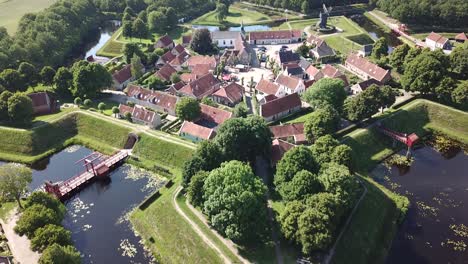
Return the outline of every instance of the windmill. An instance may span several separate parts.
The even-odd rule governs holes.
[[[325,4],[323,4],[323,12],[320,12],[320,20],[317,25],[319,28],[323,29],[327,28],[327,20],[329,16],[332,9],[332,7],[327,8]]]

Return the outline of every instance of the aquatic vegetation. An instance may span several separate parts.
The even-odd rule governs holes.
[[[460,251],[462,252],[466,250],[467,246],[465,242],[463,241],[457,241],[449,239],[447,239],[446,242],[441,242],[441,246],[451,247],[454,251]]]
[[[73,145],[71,146],[70,146],[64,149],[63,151],[69,153],[73,153],[79,150],[82,147],[79,145]]]
[[[450,225],[450,229],[456,234],[454,235],[464,238],[468,238],[468,228],[467,226],[463,224],[458,224],[460,225]]]
[[[438,213],[439,209],[435,207],[430,206],[421,201],[417,201],[416,204],[422,217],[431,216],[436,217]]]
[[[164,185],[165,181],[152,173],[144,169],[132,166],[125,166],[125,170],[124,173],[126,174],[125,179],[128,179],[133,181],[137,181],[142,179],[146,179],[148,180],[147,184],[143,187],[141,191],[145,192],[148,191],[152,191],[156,190],[160,188]]]
[[[396,155],[392,155],[391,157],[384,161],[384,165],[388,168],[390,169],[392,166],[403,167],[410,167],[414,160],[415,159],[411,157],[407,158],[406,156],[398,154],[394,154]]]
[[[123,239],[125,240],[121,240],[119,251],[122,251],[122,256],[126,256],[132,258],[136,255],[137,251],[136,247],[132,244],[130,243],[128,239]]]

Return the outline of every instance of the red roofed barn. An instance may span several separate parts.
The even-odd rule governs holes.
[[[275,99],[264,104],[260,105],[260,115],[268,122],[278,120],[284,117],[299,111],[301,109],[302,103],[298,94],[294,92],[293,94],[287,95],[283,97]]]
[[[300,41],[302,37],[302,30],[279,30],[277,31],[265,31],[249,32],[249,43],[254,45],[269,44],[280,44],[295,43]]]
[[[363,79],[367,80],[373,78],[381,83],[385,83],[391,79],[390,71],[382,68],[377,65],[372,63],[366,59],[356,54],[352,54],[348,56],[345,65],[348,69],[356,74]]]

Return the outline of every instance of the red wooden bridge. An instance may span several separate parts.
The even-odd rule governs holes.
[[[419,137],[414,133],[409,134],[397,132],[384,127],[380,124],[377,124],[377,129],[378,127],[379,131],[395,140],[400,142],[404,144],[408,147],[407,156],[410,156],[413,145],[419,141]]]
[[[46,182],[44,187],[45,191],[54,195],[61,200],[65,200],[94,180],[101,178],[105,178],[108,174],[111,171],[122,164],[129,155],[129,149],[123,149],[104,159],[100,153],[95,152],[76,162],[77,163],[84,162],[85,171],[65,181],[58,183]],[[98,164],[94,165],[95,161]]]

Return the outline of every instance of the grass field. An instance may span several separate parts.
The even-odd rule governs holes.
[[[6,219],[6,217],[11,210],[17,206],[17,203],[15,202],[4,202],[0,203],[0,219],[5,221]]]
[[[307,27],[310,26],[315,26],[319,20],[320,19],[315,18],[313,19],[297,20],[285,22],[276,27],[272,28],[275,30],[277,29],[282,30],[292,29],[303,30]]]
[[[29,13],[36,12],[46,8],[58,0],[0,0],[0,27],[5,26],[10,34],[14,34],[16,32],[18,23],[21,18],[24,14]]]
[[[173,194],[179,184],[175,184],[169,189],[163,188],[161,191],[161,196],[147,208],[144,211],[136,209],[130,218],[134,228],[140,234],[143,239],[145,246],[150,249],[153,254],[160,263],[223,263],[221,259],[214,250],[209,247],[195,232],[191,227],[177,212],[172,204]]]
[[[398,221],[401,215],[401,208],[407,205],[407,199],[397,195],[389,191],[382,186],[367,177],[359,177],[368,190],[366,195],[361,202],[348,227],[337,245],[334,256],[330,262],[340,264],[345,263],[384,263],[386,255],[398,226]]]

